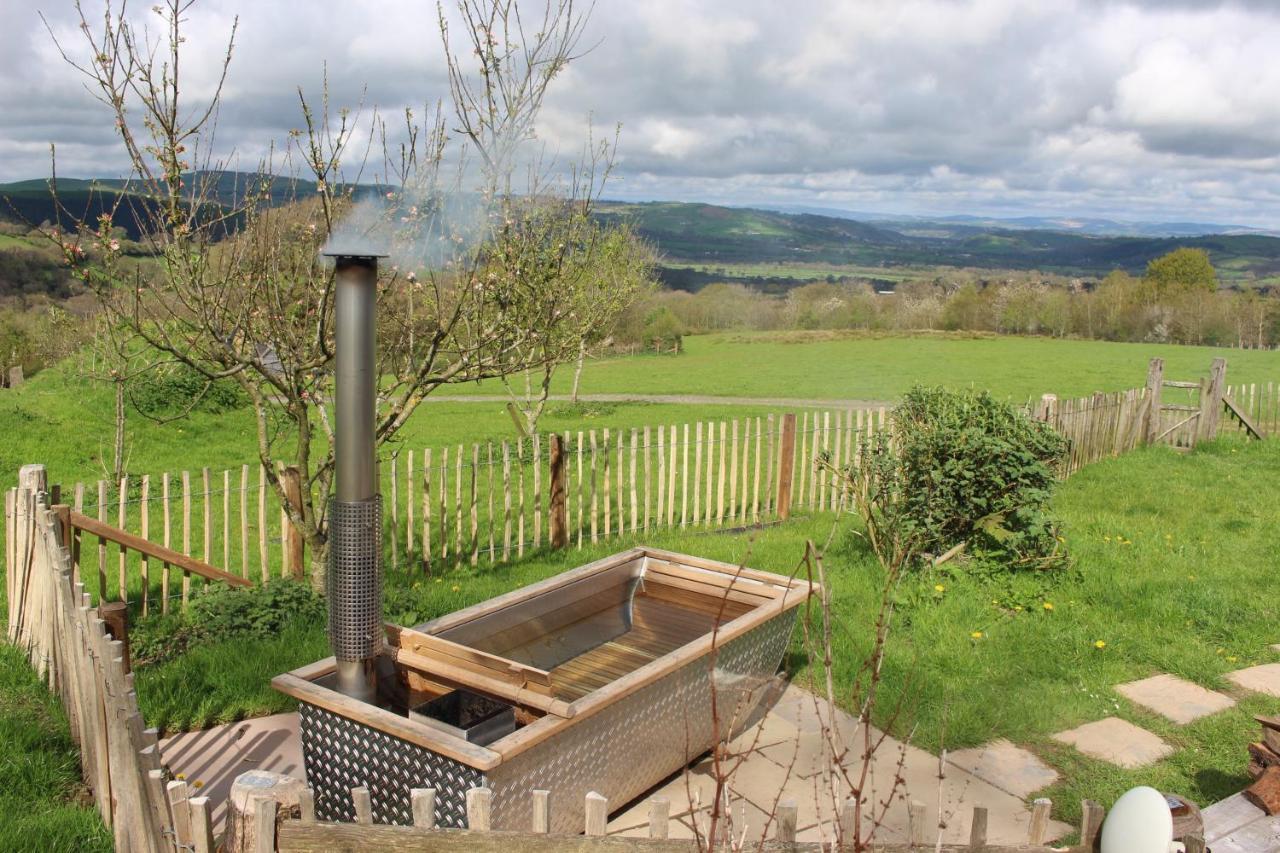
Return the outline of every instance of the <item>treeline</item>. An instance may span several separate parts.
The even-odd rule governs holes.
[[[839,329],[904,331],[943,330],[989,332],[1128,341],[1271,348],[1280,343],[1280,299],[1254,291],[1218,290],[1210,268],[1208,281],[1198,261],[1177,257],[1171,274],[1155,260],[1142,278],[1116,270],[1100,282],[1016,272],[995,280],[989,271],[952,272],[927,280],[904,281],[891,292],[878,292],[866,283],[813,283],[792,289],[783,296],[765,294],[739,284],[712,284],[696,292],[660,291],[633,307],[617,332],[617,341],[668,348],[681,334],[729,330]]]

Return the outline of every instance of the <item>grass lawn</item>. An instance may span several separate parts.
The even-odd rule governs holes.
[[[75,853],[82,851],[111,851],[112,841],[93,805],[91,796],[81,783],[78,763],[79,757],[59,702],[42,685],[18,649],[0,642],[0,851],[36,850]]]
[[[1179,728],[1119,698],[1114,685],[1166,671],[1215,689],[1226,689],[1226,671],[1280,659],[1268,646],[1280,638],[1274,615],[1274,531],[1280,523],[1280,502],[1259,500],[1280,479],[1280,444],[1221,440],[1186,456],[1158,448],[1088,467],[1063,485],[1056,501],[1076,565],[1058,576],[975,577],[960,567],[910,577],[900,585],[892,648],[884,667],[885,706],[905,701],[895,732],[932,751],[978,745],[1002,736],[1029,747],[1062,772],[1064,781],[1047,792],[1058,804],[1056,815],[1074,816],[1082,796],[1109,802],[1130,786],[1147,783],[1209,804],[1247,785],[1245,745],[1256,735],[1252,714],[1280,712],[1280,700],[1248,696],[1236,708]],[[225,641],[137,673],[140,702],[150,724],[180,728],[289,709],[290,703],[266,686],[270,676],[327,655],[322,624],[300,624],[270,642]],[[751,565],[785,573],[795,569],[807,538],[822,543],[836,529],[826,560],[838,623],[836,676],[852,708],[851,679],[868,647],[882,573],[853,534],[850,520],[818,515],[751,533],[669,532],[648,538],[652,544],[734,562],[747,556]],[[590,549],[537,554],[511,566],[456,570],[435,578],[412,575],[391,579],[387,618],[405,623],[428,619],[626,547],[633,540],[619,540]],[[1114,714],[1152,730],[1179,749],[1172,757],[1144,770],[1125,771],[1083,757],[1051,740],[1054,732]],[[789,663],[802,683],[808,673],[797,639]]]

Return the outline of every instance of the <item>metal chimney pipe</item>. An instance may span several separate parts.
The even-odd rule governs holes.
[[[327,585],[330,641],[337,661],[337,690],[370,703],[375,699],[374,663],[382,647],[382,583],[381,500],[378,487],[374,440],[377,386],[375,340],[375,318],[377,263],[376,255],[335,255],[335,495],[330,504],[330,535]]]

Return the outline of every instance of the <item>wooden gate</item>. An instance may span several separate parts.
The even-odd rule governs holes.
[[[1147,422],[1147,444],[1163,443],[1185,451],[1193,448],[1197,442],[1217,435],[1225,391],[1226,359],[1218,358],[1213,361],[1209,377],[1194,381],[1164,379],[1164,359],[1154,358],[1150,363],[1146,387],[1149,408]]]

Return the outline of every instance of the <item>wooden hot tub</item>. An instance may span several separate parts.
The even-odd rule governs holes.
[[[528,829],[530,790],[550,790],[552,831],[582,831],[584,794],[595,790],[620,807],[697,757],[726,735],[736,710],[750,706],[777,670],[794,626],[796,609],[813,591],[805,581],[647,548],[638,547],[411,628],[387,627],[388,645],[379,661],[377,706],[359,701],[333,690],[333,658],[275,678],[274,687],[299,700],[304,762],[321,820],[355,820],[350,788],[368,786],[376,822],[410,824],[410,788],[436,788],[437,825],[465,827],[465,790],[482,785],[493,790],[492,823],[497,829]],[[714,684],[720,721],[717,732],[710,710]]]

